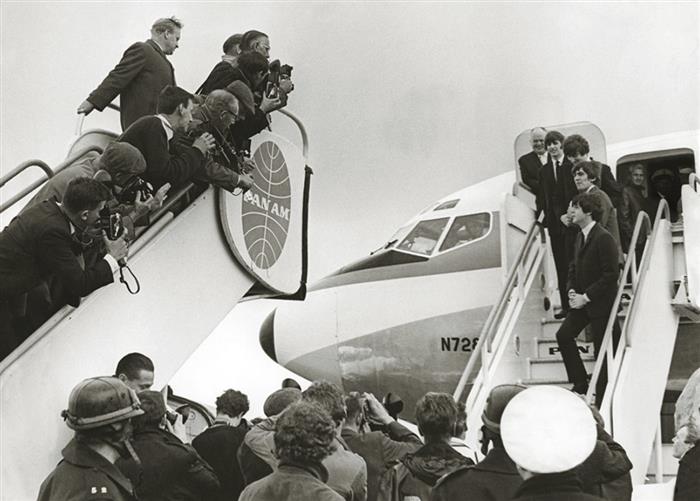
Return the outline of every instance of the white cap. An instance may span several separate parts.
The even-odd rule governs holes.
[[[562,388],[553,386],[539,386],[530,388],[516,395],[508,404],[501,419],[501,437],[507,453],[516,464],[533,473],[543,474],[567,471],[577,466],[587,459],[594,449],[597,437],[596,425],[591,411],[581,398]]]

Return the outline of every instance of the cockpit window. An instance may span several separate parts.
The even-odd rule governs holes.
[[[419,222],[403,240],[397,249],[425,255],[431,254],[440,238],[449,218],[439,218],[441,219],[428,220]]]
[[[453,199],[455,200],[450,200],[442,203],[433,209],[433,211],[444,210],[453,208],[459,203],[459,199]]]
[[[486,212],[457,217],[450,228],[439,250],[444,251],[465,243],[478,239],[484,236],[488,233],[491,222],[491,214]]]

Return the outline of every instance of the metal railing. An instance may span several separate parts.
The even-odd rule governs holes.
[[[540,252],[546,245],[546,237],[540,216],[540,220],[533,222],[526,235],[525,241],[521,247],[517,256],[507,275],[506,281],[494,306],[491,310],[479,336],[480,349],[475,351],[469,359],[456,388],[454,395],[455,401],[461,401],[468,380],[474,370],[478,361],[482,362],[481,371],[485,373],[490,367],[487,366],[488,354],[493,352],[493,344],[495,340],[500,345],[503,339],[494,339],[502,324],[509,306],[514,289],[519,285],[524,286],[526,279],[536,262],[536,256],[530,252],[534,249]],[[469,395],[470,399],[478,392],[478,388],[473,387]],[[537,248],[533,246],[539,236],[540,242]],[[524,291],[520,289],[519,294],[523,297]]]
[[[629,328],[629,322],[636,308],[636,294],[643,280],[644,274],[649,266],[653,244],[660,230],[659,222],[663,215],[670,222],[670,209],[666,200],[662,199],[657,211],[653,225],[650,224],[650,219],[646,212],[640,211],[637,218],[631,242],[636,244],[644,225],[647,231],[646,241],[640,265],[636,261],[636,254],[631,244],[627,259],[621,275],[617,293],[609,316],[600,350],[597,356],[593,372],[586,397],[587,402],[592,402],[597,383],[601,373],[603,362],[607,361],[607,369],[608,380],[605,392],[610,395],[616,383],[621,368],[625,350],[632,346],[632,334]],[[627,279],[631,273],[631,298],[626,316],[621,329],[621,333],[617,348],[613,350],[613,328],[617,320],[617,316]],[[603,416],[608,415],[608,409],[611,405],[611,397],[601,401],[607,404],[600,409]]]
[[[44,179],[39,179],[33,182],[21,190],[5,202],[0,205],[0,214],[43,184],[48,180],[87,154],[94,151],[101,154],[104,148],[94,145],[82,148],[61,163],[53,170],[44,162],[40,160],[29,160],[23,163],[18,166],[6,176],[0,179],[0,187],[4,186],[7,182],[18,175],[25,170],[33,166],[39,166],[48,176]]]
[[[700,178],[695,172],[689,174],[689,184],[691,188],[692,189],[696,192],[700,193],[698,189],[699,187],[700,189]]]

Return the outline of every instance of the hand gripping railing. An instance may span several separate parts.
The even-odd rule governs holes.
[[[594,393],[602,368],[603,361],[607,360],[608,381],[605,393],[611,395],[621,368],[625,350],[632,346],[632,334],[628,326],[636,307],[636,293],[649,265],[653,243],[661,230],[659,222],[663,215],[670,222],[670,210],[667,201],[662,199],[656,213],[652,231],[649,216],[642,210],[638,215],[631,241],[627,259],[621,275],[617,293],[609,317],[599,353],[597,357],[586,397],[587,402],[592,402]],[[631,271],[631,299],[626,317],[622,326],[619,344],[624,342],[624,346],[619,346],[613,351],[613,327],[616,321],[619,307],[627,278]],[[641,263],[637,264],[634,246],[638,240],[643,227],[647,230],[646,241],[642,257]],[[611,398],[604,398],[601,405],[601,413],[605,418],[611,405]]]
[[[700,176],[699,178],[695,172],[691,173],[690,172],[689,181],[690,188],[697,192],[700,192],[697,188],[700,188]]]
[[[473,352],[460,379],[454,394],[455,401],[460,401],[463,397],[463,393],[467,382],[479,360],[484,364],[488,361],[487,354],[493,352],[493,342],[499,343],[503,340],[494,338],[508,308],[513,291],[519,285],[524,285],[525,279],[536,259],[527,259],[533,256],[530,252],[538,237],[540,238],[540,247],[546,244],[546,238],[540,216],[538,221],[533,222],[514,262],[509,271],[507,278],[497,302],[491,310],[479,336],[480,349]],[[469,395],[470,400],[477,393],[478,388],[473,387]],[[489,367],[482,367],[482,371],[486,371]]]
[[[94,151],[102,154],[103,148],[96,145],[92,145],[79,150],[73,155],[66,159],[53,170],[44,162],[40,160],[29,160],[23,163],[18,166],[6,176],[0,179],[0,188],[4,186],[5,184],[25,170],[33,166],[38,166],[45,172],[47,177],[44,179],[38,179],[27,186],[16,194],[0,205],[0,213],[11,207],[49,179],[87,154]]]

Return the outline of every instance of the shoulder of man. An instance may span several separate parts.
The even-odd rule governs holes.
[[[444,484],[459,480],[467,476],[474,468],[475,464],[470,464],[461,466],[456,469],[449,472],[439,478],[434,487],[434,490],[437,490],[440,486],[444,486]]]

